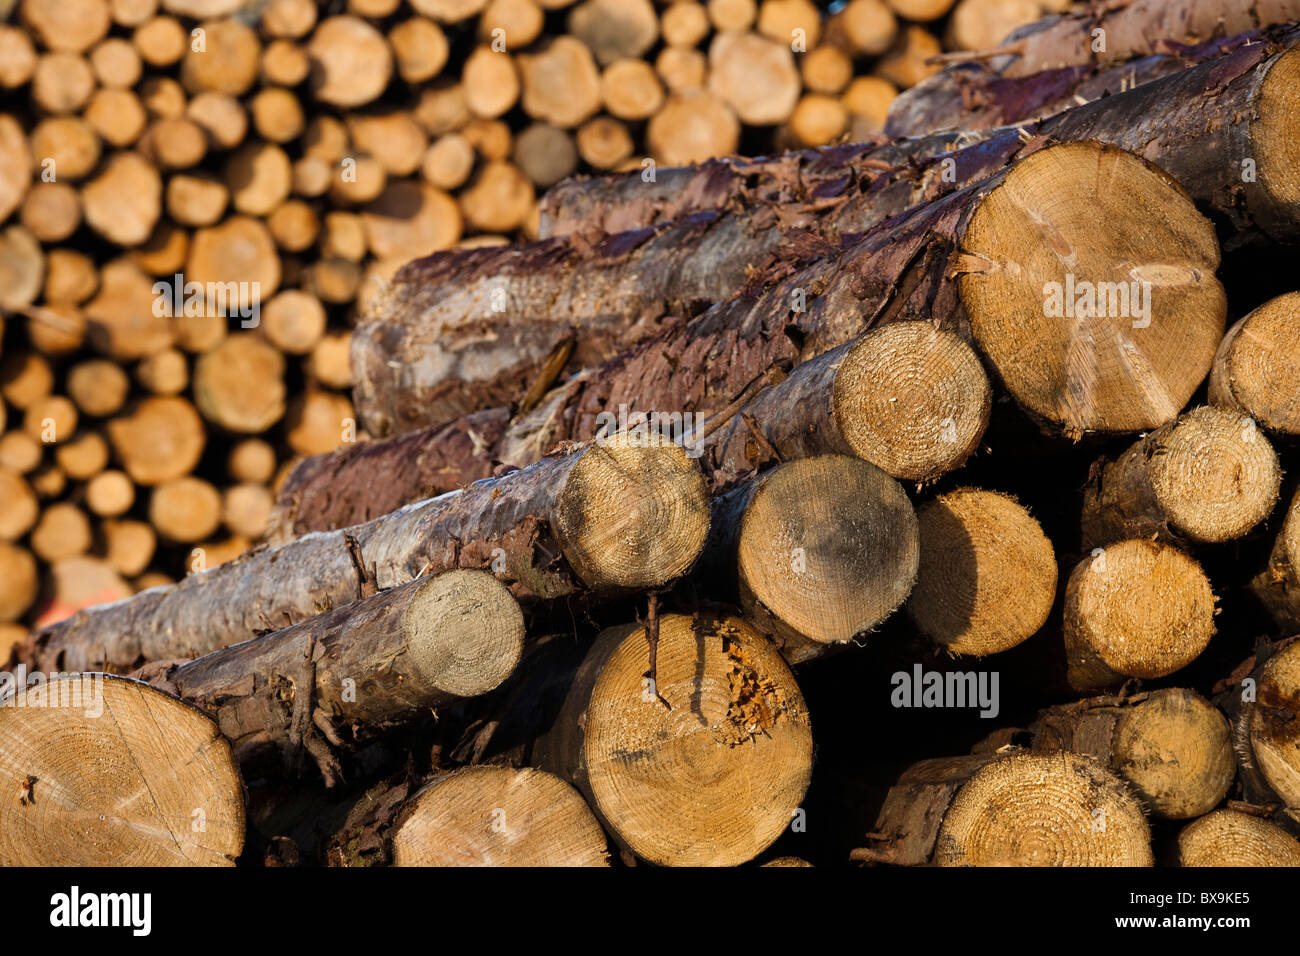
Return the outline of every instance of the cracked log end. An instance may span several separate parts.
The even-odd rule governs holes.
[[[1216,811],[1189,824],[1179,834],[1177,842],[1180,865],[1186,867],[1300,867],[1300,841],[1276,824],[1239,811],[1224,809]]]
[[[644,627],[630,626],[604,631],[586,660],[566,704],[567,712],[585,713],[584,730],[565,731],[559,748],[560,762],[576,768],[577,782],[618,840],[642,859],[661,865],[734,866],[754,858],[779,837],[802,800],[811,775],[812,737],[807,708],[792,674],[773,645],[741,618],[668,615],[659,620],[656,684],[649,685],[647,636]]]
[[[1166,819],[1190,819],[1208,813],[1221,803],[1234,779],[1236,766],[1226,719],[1215,707],[1194,692],[1179,688],[1159,690],[1124,712],[1116,725],[1112,743],[1111,766],[1134,786],[1151,812]]]
[[[656,434],[620,433],[592,444],[571,468],[550,519],[552,528],[579,578],[593,588],[647,588],[659,586],[686,573],[702,551],[708,531],[710,513],[705,482],[699,466],[681,446]]]
[[[1137,431],[1157,427],[1176,416],[1206,376],[1225,328],[1226,298],[1215,273],[1221,257],[1213,228],[1175,181],[1157,168],[1124,150],[1094,143],[1076,143],[1044,148],[1023,160],[977,205],[961,241],[959,291],[976,340],[1013,396],[1030,414],[1067,434]]]
[[[493,766],[474,766],[437,778],[413,797],[400,812],[400,820],[392,839],[394,865],[402,866],[608,866],[607,838],[578,791],[556,776],[531,768],[517,769]]]
[[[138,681],[98,674],[92,686],[88,675],[65,678],[20,692],[14,706],[0,707],[0,864],[7,866],[232,866],[243,848],[245,825],[242,784],[228,744],[211,720],[193,707]],[[35,778],[25,801],[19,799],[29,778]]]
[[[1149,679],[1167,676],[1187,665],[1203,651],[1214,632],[1215,598],[1206,575],[1196,561],[1173,546],[1145,539],[1129,539],[1099,550],[1076,565],[1067,585],[1064,610],[1064,634],[1070,686],[1083,693],[1120,686],[1126,676]]]
[[[1292,499],[1285,521],[1272,550],[1267,567],[1251,581],[1251,589],[1279,623],[1287,629],[1300,627],[1300,491]]]
[[[515,670],[522,652],[525,628],[522,612],[507,587],[488,572],[475,570],[453,570],[429,578],[414,594],[403,618],[405,653],[430,687],[456,697],[473,697],[495,689]]]
[[[908,614],[924,634],[951,653],[981,656],[1007,650],[1034,635],[1045,624],[1055,599],[1058,571],[1053,548],[1036,520],[1014,499],[1001,493],[964,487],[926,503],[918,513],[921,559],[917,582],[907,604]]]
[[[1256,701],[1249,705],[1245,720],[1253,760],[1270,787],[1288,808],[1300,809],[1300,642],[1295,642],[1274,656],[1265,664],[1259,679]]]
[[[836,423],[852,451],[899,479],[926,482],[958,467],[975,451],[988,423],[991,405],[991,388],[977,355],[959,336],[924,321],[893,322],[866,334],[846,356],[837,373],[831,395]]]
[[[1300,322],[1300,293],[1289,293],[1271,300],[1238,321],[1227,334],[1219,348],[1210,380],[1209,397],[1212,403],[1234,408],[1251,417],[1264,429],[1287,436],[1300,435],[1300,337],[1295,334]]]
[[[900,484],[873,464],[849,456],[827,455],[785,463],[761,479],[741,519],[737,556],[742,603],[785,639],[821,645],[846,641],[879,625],[905,601],[916,579],[919,557],[918,522],[910,501]]]
[[[1049,754],[1019,753],[997,759],[978,769],[954,796],[939,831],[934,860],[940,866],[1149,866],[1153,864],[1149,828],[1140,804],[1119,779],[1087,757],[1067,752]]]
[[[1296,141],[1295,131],[1297,120],[1300,116],[1300,49],[1292,49],[1275,60],[1262,81],[1257,98],[1257,111],[1250,125],[1249,138],[1257,164],[1256,174],[1259,183],[1274,206],[1274,215],[1282,221],[1279,225],[1293,233],[1300,229],[1300,143]]]

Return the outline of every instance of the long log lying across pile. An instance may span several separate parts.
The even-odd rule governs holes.
[[[1044,142],[1098,139],[1138,152],[1170,173],[1209,212],[1233,229],[1235,242],[1264,231],[1279,239],[1297,234],[1297,189],[1289,156],[1288,117],[1296,96],[1300,52],[1277,53],[1272,44],[1253,44],[1214,61],[1123,94],[1054,116],[1025,130],[999,130],[987,140],[949,156],[933,156],[919,182],[909,175],[891,174],[866,193],[845,199],[838,210],[821,218],[804,209],[815,229],[836,229],[844,236],[870,227],[901,229],[902,222],[880,220],[948,190],[945,172],[959,185],[982,180]],[[411,308],[400,320],[362,325],[353,343],[353,361],[358,380],[355,397],[359,415],[379,434],[439,424],[435,400],[468,374],[480,381],[491,376],[496,388],[505,387],[495,375],[478,371],[476,348],[494,335],[492,320],[478,316],[463,329],[463,341],[447,337],[447,324],[436,308],[426,321],[421,306],[434,293],[419,282],[420,272],[433,266],[427,261],[411,266],[389,302],[394,310],[403,296],[410,296]],[[515,347],[508,317],[491,349],[517,379],[508,385],[518,399],[562,341],[616,344],[607,334],[588,332],[583,317],[564,314],[546,320],[546,339],[524,351]],[[809,261],[802,295],[819,294],[817,276],[826,277],[835,265],[833,231],[816,234],[828,242],[795,243],[793,256],[782,257],[765,273],[772,278]],[[696,250],[712,269],[741,268],[750,260],[708,257]],[[461,370],[454,359],[457,348],[469,348],[476,359]],[[628,311],[638,315],[646,302],[632,299]],[[790,298],[779,303],[786,315],[796,306]],[[640,328],[627,333],[634,341],[645,333]],[[657,300],[651,314],[662,313],[663,300]],[[608,315],[595,326],[608,331]],[[846,184],[853,180],[851,163],[846,170]],[[1122,279],[1150,279],[1136,274]]]
[[[686,572],[702,549],[708,528],[708,506],[703,477],[683,449],[670,443],[609,441],[539,460],[531,467],[409,506],[369,522],[338,531],[305,536],[278,548],[261,548],[169,587],[152,589],[127,600],[89,610],[35,634],[15,651],[22,659],[44,670],[135,669],[141,662],[194,657],[282,628],[431,572],[454,568],[492,568],[520,598],[549,599],[585,589],[598,592],[658,586]]]
[[[138,681],[101,674],[74,674],[21,688],[0,709],[0,780],[7,798],[0,802],[0,866],[232,866],[242,850],[245,837],[245,794],[229,742],[199,709]],[[15,690],[11,682],[2,697]]]
[[[1269,0],[1243,5],[1223,0],[1132,0],[1040,21],[1019,29],[992,50],[950,55],[951,65],[901,94],[891,105],[884,131],[891,136],[917,136],[948,128],[978,129],[1048,114],[1068,105],[1075,94],[1089,100],[1127,89],[1219,53],[1219,45],[1236,46],[1234,35],[1300,19],[1300,3],[1295,0]]]
[[[956,64],[897,98],[885,134],[918,139],[823,148],[746,160],[716,160],[696,166],[658,170],[654,182],[646,183],[638,173],[572,180],[550,190],[542,199],[542,236],[561,236],[597,227],[609,232],[649,227],[704,210],[743,207],[780,186],[788,199],[805,200],[830,187],[838,170],[872,159],[886,166],[908,156],[938,155],[985,137],[998,126],[1027,124],[1070,108],[1110,98],[1194,65],[1221,59],[1250,44],[1286,42],[1288,27],[1260,34],[1256,30],[1300,18],[1300,8],[1288,16],[1287,5],[1296,6],[1295,0],[1282,0],[1283,8],[1243,24],[1229,36],[1209,40],[1219,32],[1212,26],[1205,42],[1186,48],[1173,44],[1168,52],[1156,52],[1172,34],[1146,33],[1140,59],[1120,65],[1096,66],[1088,55],[1079,66],[1063,66],[1063,60],[1038,63],[1037,68],[1015,79],[968,64]],[[1090,46],[1091,38],[1080,32],[1073,42],[1081,48]],[[1222,0],[1183,0],[1219,7]]]
[[[150,682],[209,712],[235,749],[235,757],[244,766],[267,756],[287,769],[297,771],[308,753],[330,786],[338,779],[339,764],[333,749],[349,749],[446,704],[492,691],[514,671],[524,643],[524,618],[517,602],[504,585],[485,571],[453,570],[386,590],[289,627],[186,662],[157,669]]]

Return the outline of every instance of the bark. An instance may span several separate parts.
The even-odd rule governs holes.
[[[745,267],[766,253],[777,253],[760,272],[773,281],[802,266],[804,292],[857,271],[842,257],[837,263],[828,252],[856,240],[859,250],[883,230],[903,234],[926,213],[915,208],[921,200],[951,201],[950,189],[983,180],[1049,141],[1101,140],[1137,152],[1169,173],[1228,231],[1234,245],[1264,233],[1280,239],[1297,233],[1281,115],[1267,103],[1286,96],[1291,65],[1273,44],[1257,43],[1160,81],[1055,116],[1021,129],[999,129],[981,142],[948,155],[930,154],[914,140],[871,154],[858,147],[810,202],[756,212],[742,226],[726,215],[712,218],[704,240],[692,248],[691,269],[680,282],[651,267],[657,243],[606,269],[625,284],[632,262],[650,280],[621,301],[608,284],[585,287],[590,300],[580,311],[537,309],[525,302],[502,322],[477,325],[494,280],[480,277],[468,288],[469,298],[447,297],[448,314],[476,317],[460,342],[447,336],[447,323],[435,309],[428,320],[421,314],[437,283],[418,283],[396,294],[412,296],[410,307],[396,307],[404,321],[368,324],[358,330],[353,355],[359,378],[356,393],[358,413],[376,435],[440,423],[438,397],[464,386],[454,350],[465,349],[465,367],[491,356],[485,367],[500,363],[515,380],[485,395],[481,380],[471,401],[481,407],[516,400],[533,376],[528,374],[572,333],[578,337],[572,365],[589,364],[643,338],[647,329],[638,323],[609,323],[608,315],[619,301],[633,315],[691,314],[682,304],[696,300],[689,275],[709,274],[711,282],[738,287]],[[679,222],[656,232],[606,237],[597,248],[609,249],[690,227]],[[505,255],[545,255],[544,274],[560,247],[544,243]],[[542,274],[528,283],[552,299],[565,287]],[[464,261],[412,265],[409,280],[425,270],[436,276]],[[744,291],[704,315],[705,322],[746,298]],[[483,333],[491,328],[505,347],[482,345]],[[887,171],[870,168],[883,155],[892,155]],[[786,227],[784,250],[777,247],[777,223]],[[683,250],[673,244],[668,262],[681,263]],[[908,155],[921,158],[920,171],[905,161]],[[893,266],[883,263],[871,271],[888,273]],[[817,206],[836,207],[828,215],[817,213]],[[735,240],[746,230],[758,240]],[[526,332],[515,325],[527,314]],[[881,222],[906,210],[905,218]],[[797,156],[785,159],[797,169]]]
[[[91,610],[35,635],[19,652],[22,659],[45,670],[134,669],[143,661],[188,658],[207,653],[301,621],[431,572],[453,568],[492,568],[518,597],[543,600],[583,591],[611,594],[630,588],[659,586],[687,571],[703,546],[708,520],[703,480],[681,449],[658,444],[639,446],[611,442],[549,457],[528,468],[411,505],[377,519],[339,531],[303,537],[277,548],[263,547],[169,587],[152,589],[125,601]]]
[[[418,579],[280,630],[184,663],[149,668],[151,683],[197,706],[214,718],[242,766],[270,765],[297,773],[309,755],[330,787],[340,779],[340,755],[458,700],[490,692],[511,674],[520,657],[524,633],[523,616],[515,599],[491,574],[475,571],[454,571]]]

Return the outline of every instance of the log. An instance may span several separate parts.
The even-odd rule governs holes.
[[[147,122],[147,116],[138,96],[131,91],[116,89],[100,89],[95,92],[83,111],[83,117],[96,134],[113,147],[120,149],[135,143],[143,133]]]
[[[28,550],[6,541],[0,541],[0,597],[0,621],[11,622],[20,620],[35,601],[40,587],[36,562]]]
[[[40,55],[31,83],[31,96],[38,106],[50,113],[57,114],[77,112],[87,103],[95,88],[95,78],[89,63],[84,57],[69,52],[57,52]]]
[[[414,17],[396,24],[389,32],[387,38],[393,54],[398,75],[409,84],[416,85],[431,80],[439,74],[447,62],[449,51],[449,45],[445,34],[434,21],[420,17]]]
[[[162,197],[162,181],[154,167],[134,153],[115,153],[106,160],[98,175],[81,189],[81,196],[86,223],[107,240],[122,246],[138,245],[147,239],[161,213]]]
[[[78,416],[76,406],[68,398],[58,395],[49,395],[35,400],[26,408],[23,420],[23,430],[32,438],[45,444],[53,444],[71,439],[76,431]]]
[[[26,409],[34,402],[51,394],[54,382],[54,375],[49,363],[37,353],[10,351],[0,363],[0,394],[8,404],[18,409]]]
[[[1249,587],[1282,628],[1289,630],[1300,626],[1300,492],[1296,493],[1290,504],[1265,568],[1252,579]]]
[[[257,81],[259,68],[261,45],[254,30],[233,17],[204,21],[199,27],[204,33],[204,46],[199,50],[193,42],[189,44],[181,64],[180,79],[186,90],[193,94],[208,91],[239,97],[249,91]]]
[[[709,48],[709,90],[734,110],[741,122],[750,125],[771,125],[789,120],[798,100],[800,89],[799,75],[788,43],[779,43],[756,34],[722,33],[714,37]]]
[[[351,404],[346,397],[321,390],[310,389],[290,401],[286,415],[286,441],[295,453],[306,456],[324,454],[334,450],[355,430],[355,414]]]
[[[522,85],[521,105],[529,116],[564,129],[576,127],[596,113],[600,106],[600,77],[590,51],[582,42],[572,37],[560,36],[555,38],[539,53],[519,55],[518,62]]]
[[[1038,21],[1042,13],[1042,7],[1038,0],[962,0],[953,12],[945,32],[946,46],[957,51],[986,51],[994,48],[1020,28]],[[1061,50],[1062,53],[1074,52],[1083,42],[1077,39],[1070,50]]]
[[[60,242],[70,237],[80,225],[81,217],[80,200],[77,191],[67,183],[51,182],[41,182],[33,185],[26,195],[20,214],[20,222],[36,239],[49,244]]]
[[[273,143],[282,144],[295,139],[302,133],[305,123],[303,111],[298,99],[293,93],[286,89],[275,87],[261,89],[251,100],[249,106],[254,128],[261,137]]]
[[[100,525],[105,542],[105,559],[118,573],[128,577],[135,577],[143,573],[152,561],[156,548],[156,536],[150,524],[133,520],[106,520]]]
[[[1064,751],[1056,753],[1015,752],[924,760],[908,768],[887,794],[874,829],[873,846],[853,853],[855,859],[899,865],[980,866],[1152,866],[1151,832],[1140,803],[1123,781],[1088,757]]]
[[[0,467],[4,468],[19,474],[27,474],[38,468],[41,462],[44,447],[37,441],[21,431],[11,431],[0,436]]]
[[[351,332],[327,331],[314,348],[306,363],[306,370],[309,376],[320,384],[331,388],[350,389],[353,384],[349,355]]]
[[[96,167],[101,155],[101,146],[91,123],[79,117],[71,116],[56,116],[43,118],[30,133],[32,156],[53,160],[55,173],[61,180],[81,180]]]
[[[1294,822],[1300,809],[1300,749],[1297,745],[1296,727],[1300,714],[1300,642],[1285,643],[1252,672],[1255,683],[1252,694],[1242,702],[1235,726],[1237,730],[1236,743],[1249,798],[1262,799],[1282,806]]]
[[[1296,372],[1300,367],[1300,344],[1290,335],[1300,303],[1300,294],[1288,293],[1263,304],[1236,322],[1228,331],[1221,343],[1212,368],[1209,386],[1209,399],[1212,404],[1227,407],[1249,417],[1269,433],[1291,436],[1300,434],[1300,406],[1294,398],[1297,392]]]
[[[242,434],[256,434],[264,431],[284,416],[286,393],[284,379],[285,363],[281,353],[255,332],[233,334],[198,358],[194,368],[193,387],[195,404],[203,418],[226,430]]]
[[[106,429],[115,454],[132,481],[139,485],[152,486],[181,477],[191,472],[198,463],[206,444],[206,436],[201,419],[190,402],[181,397],[151,397],[140,401],[127,415],[108,421]]]
[[[0,540],[15,541],[21,538],[35,525],[40,513],[39,505],[36,496],[20,472],[12,470],[7,463],[0,471],[0,486],[6,506],[4,513],[0,518]]]
[[[340,532],[304,537],[282,546],[260,549],[168,588],[146,592],[133,600],[90,611],[35,636],[22,653],[29,662],[102,663],[109,668],[134,669],[141,660],[162,660],[211,651],[243,641],[275,626],[292,624],[364,595],[366,588],[389,588],[440,569],[494,567],[518,597],[549,599],[584,590],[596,593],[660,586],[687,571],[703,547],[709,518],[700,472],[678,446],[607,443],[552,457],[529,468],[425,501]]]
[[[116,470],[107,470],[99,473],[89,480],[85,489],[86,506],[94,513],[102,517],[118,517],[126,513],[134,503],[135,492],[134,487],[126,473]]]
[[[274,772],[299,774],[309,757],[329,787],[340,781],[340,757],[391,730],[418,720],[434,709],[491,691],[513,672],[521,656],[525,624],[518,603],[504,586],[485,571],[454,570],[421,578],[342,606],[299,623],[188,662],[157,669],[152,681],[209,714],[232,744],[236,760],[246,768],[266,766]]]
[[[0,239],[0,279],[4,280],[5,288],[0,301],[0,306],[18,309],[31,304],[39,293],[43,281],[44,259],[38,238],[32,231],[22,226],[15,225],[7,228]]]
[[[646,140],[652,154],[663,164],[672,165],[702,161],[716,156],[734,153],[739,146],[740,124],[730,107],[719,98],[706,90],[687,89],[669,97],[663,109],[651,119],[646,131]]]
[[[513,159],[516,166],[536,185],[544,189],[571,175],[577,167],[578,155],[573,139],[564,131],[545,123],[533,123],[519,134],[515,141]],[[473,165],[473,152],[467,141],[457,134],[449,134],[430,147],[423,169],[424,176],[432,183],[443,188],[454,188],[467,180]]]
[[[276,461],[275,451],[267,442],[257,438],[248,438],[240,441],[231,449],[227,462],[227,468],[230,478],[237,482],[247,482],[259,484],[267,484],[275,473]]]
[[[1028,640],[1045,625],[1055,600],[1058,572],[1053,547],[1036,520],[1012,496],[974,488],[961,488],[926,502],[918,511],[920,558],[917,580],[906,607],[910,618],[924,635],[951,654],[982,656],[1007,650]]]
[[[567,17],[567,32],[585,44],[592,52],[602,67],[621,59],[638,58],[648,52],[658,38],[659,24],[651,0],[584,0],[571,9]]]
[[[189,46],[185,30],[177,20],[169,16],[161,15],[153,17],[137,25],[132,35],[132,41],[144,62],[151,66],[161,68],[170,66],[180,61]]]
[[[153,292],[154,282],[130,257],[119,257],[100,267],[100,287],[94,298],[84,305],[89,343],[94,349],[117,361],[136,360],[166,349],[174,344],[179,329],[167,316],[154,311],[159,297]]]
[[[474,765],[436,778],[408,800],[399,811],[392,836],[393,864],[399,866],[608,866],[608,851],[604,833],[579,793],[561,779],[537,769]]]
[[[72,440],[60,444],[55,450],[55,458],[60,468],[69,476],[76,480],[87,480],[98,474],[107,466],[109,454],[108,446],[103,437],[97,432],[87,432],[74,436]]]
[[[1187,820],[1207,814],[1222,802],[1235,778],[1235,763],[1227,719],[1204,698],[1185,688],[1168,688],[1121,699],[1108,697],[1094,698],[1044,710],[1029,728],[1033,736],[1032,748],[1036,751],[1069,751],[1086,754],[1127,781],[1153,815],[1163,820]]]
[[[1300,841],[1276,824],[1244,812],[1230,809],[1220,809],[1188,824],[1177,836],[1178,864],[1185,867],[1300,867]]]
[[[191,544],[207,538],[217,530],[221,516],[221,498],[217,490],[208,482],[192,476],[184,476],[158,485],[151,493],[149,507],[149,521],[163,540],[179,544]]]
[[[310,88],[315,98],[330,105],[346,108],[361,106],[378,98],[389,83],[393,66],[392,53],[383,35],[363,20],[353,16],[344,15],[328,17],[316,27],[306,47],[312,64]]]
[[[1085,492],[1082,522],[1083,547],[1088,550],[1127,538],[1157,537],[1173,543],[1219,543],[1242,537],[1271,514],[1277,502],[1281,481],[1280,462],[1271,444],[1250,418],[1217,406],[1198,406],[1138,441],[1112,462],[1102,459],[1093,464]]]
[[[93,261],[87,254],[74,250],[58,248],[49,250],[46,259],[44,298],[49,303],[61,303],[80,304],[93,295],[98,286],[99,278]]]
[[[647,672],[647,629],[638,624],[604,630],[582,664],[551,732],[538,743],[540,766],[575,783],[613,838],[637,856],[656,865],[738,865],[758,855],[780,835],[799,806],[811,776],[812,739],[806,705],[794,678],[771,644],[741,618],[673,615],[658,618],[656,665]]]
[[[37,57],[35,49],[27,33],[17,27],[6,25],[0,25],[0,87],[11,89],[21,87],[29,81],[35,69]]]
[[[136,366],[135,375],[138,383],[151,394],[163,396],[175,396],[187,389],[189,382],[189,369],[188,362],[183,353],[176,349],[167,349],[145,358]]]
[[[800,58],[799,65],[804,88],[811,92],[825,94],[838,94],[848,86],[854,75],[854,68],[852,60],[847,53],[837,46],[830,44],[824,44],[813,49]]]
[[[888,50],[897,35],[898,25],[892,11],[880,0],[852,0],[831,20],[829,33],[843,39],[853,52],[859,55],[878,56]]]
[[[826,455],[785,463],[714,501],[711,552],[735,568],[741,604],[749,618],[766,633],[773,635],[786,661],[800,664],[875,629],[905,602],[916,580],[920,550],[916,515],[902,486],[874,465],[848,456]]]
[[[305,50],[299,45],[287,39],[277,39],[269,43],[262,52],[260,64],[260,72],[262,81],[284,87],[297,87],[309,76],[311,68],[310,60]]]
[[[462,78],[467,106],[475,116],[492,119],[501,116],[513,107],[520,94],[519,74],[509,54],[496,51],[488,46],[479,46],[467,59],[463,69]]]
[[[655,65],[656,74],[661,78],[668,92],[683,93],[705,85],[707,72],[707,60],[704,53],[693,48],[673,47],[665,47],[656,58]]]
[[[1118,687],[1128,677],[1152,679],[1173,674],[1196,658],[1207,645],[1215,629],[1216,598],[1199,563],[1169,544],[1145,540],[1126,540],[1111,545],[1082,560],[1071,572],[1065,592],[1064,633],[1070,687],[1083,694]]]
[[[212,721],[195,708],[137,681],[97,674],[73,675],[18,689],[13,704],[0,709],[0,778],[8,792],[22,796],[0,802],[0,862],[7,866],[231,866],[242,851],[245,834],[243,785],[229,746]],[[68,819],[82,820],[78,837],[69,832]],[[14,677],[6,674],[7,694],[15,694]],[[48,706],[56,698],[62,706]]]

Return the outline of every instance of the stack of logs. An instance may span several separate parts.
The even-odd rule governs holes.
[[[217,567],[49,625],[17,644],[11,666],[44,677],[0,690],[0,793],[0,862],[399,865],[790,865],[855,861],[873,865],[1300,865],[1300,493],[1291,479],[1300,426],[1300,298],[1285,267],[1300,232],[1292,127],[1300,102],[1300,4],[1281,0],[1238,14],[1211,0],[1134,1],[1032,25],[1000,52],[949,66],[895,103],[886,124],[907,138],[575,181],[545,197],[537,241],[443,252],[405,264],[364,306],[351,345],[354,407],[367,440],[304,459],[278,487],[263,544]],[[94,838],[67,837],[72,813]]]
[[[347,351],[354,304],[364,305],[405,261],[439,250],[537,237],[540,192],[572,174],[680,163],[875,135],[896,92],[935,72],[940,49],[982,49],[1058,3],[1018,0],[857,0],[830,16],[808,0],[686,0],[657,8],[650,0],[359,0],[326,8],[310,0],[12,0],[0,4],[0,309],[9,317],[0,369],[0,581],[0,649],[33,627],[228,560],[261,538],[275,485],[295,460],[356,440]],[[158,315],[156,281],[176,287]],[[211,289],[230,282],[243,284],[218,303]]]

